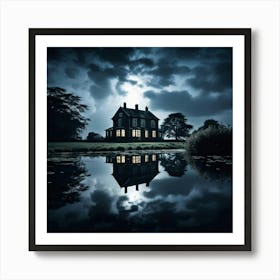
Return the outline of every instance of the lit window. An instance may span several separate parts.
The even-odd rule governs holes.
[[[121,136],[121,132],[118,128],[118,130],[116,130],[116,137],[120,137]]]
[[[152,156],[152,161],[156,161],[156,155],[154,153]]]
[[[137,118],[133,118],[132,121],[132,125],[133,127],[137,127]]]
[[[152,132],[152,137],[155,138],[156,138],[156,131],[154,129]]]
[[[150,137],[147,135],[149,134],[147,129],[146,131],[145,129],[145,138],[146,138]]]
[[[149,155],[145,155],[145,162],[149,162]]]
[[[141,156],[137,155],[139,156],[132,156],[132,163],[135,163],[133,164],[137,163],[141,163]]]
[[[141,130],[139,130],[133,129],[132,132],[132,137],[141,137]]]
[[[125,163],[125,157],[123,154],[122,156],[118,156],[116,157],[117,163]]]
[[[121,137],[125,137],[125,129],[122,129],[121,132]]]
[[[156,125],[155,120],[151,120],[151,127],[154,128],[155,128]]]
[[[146,124],[145,119],[141,119],[140,121],[140,125],[141,127],[145,127]]]

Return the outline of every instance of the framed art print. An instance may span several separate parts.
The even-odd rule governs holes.
[[[29,29],[30,137],[29,250],[238,250],[246,251],[251,250],[251,111],[251,29]]]

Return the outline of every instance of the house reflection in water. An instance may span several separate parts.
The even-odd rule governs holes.
[[[135,186],[136,190],[139,191],[139,185],[145,183],[148,188],[150,183],[159,172],[158,167],[158,154],[134,154],[136,155],[130,154],[119,154],[112,156],[106,156],[106,163],[113,163],[113,175],[115,179],[118,183],[121,188],[124,188],[124,192],[127,193],[128,187]]]

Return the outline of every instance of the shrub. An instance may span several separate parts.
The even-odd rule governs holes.
[[[186,150],[188,154],[193,155],[232,155],[232,128],[223,126],[222,124],[217,127],[211,126],[205,129],[200,130],[192,134],[186,141]]]

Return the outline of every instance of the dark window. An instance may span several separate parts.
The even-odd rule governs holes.
[[[133,127],[137,127],[138,123],[137,125],[137,118],[133,118],[132,121],[132,125]]]
[[[122,125],[122,119],[120,117],[118,120],[118,127],[121,127]]]
[[[151,120],[151,127],[154,128],[155,128],[156,124],[155,120]]]
[[[141,119],[140,122],[140,126],[144,128],[146,126],[146,122],[145,119]]]

